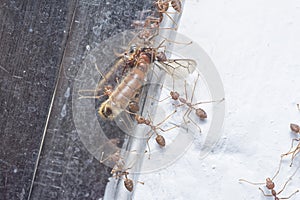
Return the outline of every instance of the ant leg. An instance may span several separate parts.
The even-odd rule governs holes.
[[[79,99],[98,99],[102,97],[102,96],[106,96],[105,95],[93,96],[84,96],[80,95]]]
[[[294,138],[292,141],[291,146],[288,152],[284,154],[280,155],[282,156],[286,156],[290,154],[291,154],[292,151],[291,151],[294,145],[294,142],[297,141],[297,142],[300,141],[300,138]]]
[[[283,157],[281,157],[280,160],[278,168],[275,174],[274,175],[271,180],[274,180],[279,173],[279,172],[281,168],[282,161]]]
[[[144,185],[144,182],[138,181],[136,182],[139,183],[143,185]]]
[[[161,100],[156,99],[150,96],[149,98],[150,98],[155,101],[159,102],[159,103],[164,101],[170,98],[170,96],[168,96]]]
[[[297,190],[290,195],[290,196],[282,198],[280,198],[281,200],[285,199],[289,199],[294,195],[300,191],[298,190]]]
[[[173,22],[174,26],[174,27],[175,32],[178,28],[178,25],[175,21],[168,13],[164,12],[164,15],[165,13],[167,17]]]
[[[187,93],[186,80],[184,82],[185,93],[185,97],[187,98],[185,98],[187,102],[188,98]]]
[[[200,133],[202,132],[201,129],[195,121],[190,118],[190,114],[192,110],[190,110],[190,111],[187,115],[187,117],[189,120],[190,121],[199,129]]]
[[[149,141],[153,135],[155,133],[153,133],[148,137],[147,141],[147,145],[149,152],[148,160],[149,158],[150,160],[151,153],[150,144],[149,146]],[[153,130],[151,130],[145,135],[147,135]]]
[[[103,163],[108,160],[115,162],[121,162],[123,165],[123,163],[125,164],[122,157],[120,155],[120,150],[115,151],[117,152],[111,154],[104,159],[103,160],[104,154],[104,152],[102,152],[100,160],[100,163]]]
[[[266,194],[263,189],[259,187],[259,189],[263,194],[264,196],[268,197],[272,197],[274,195],[268,194]]]
[[[163,129],[159,127],[156,128],[160,130],[163,132],[166,132],[171,130],[175,128],[178,128],[180,126],[176,125],[172,127],[167,129]]]
[[[78,93],[81,97],[80,93],[83,92],[97,92],[103,90],[101,89],[94,89],[96,90],[89,89],[85,89],[83,90],[79,90]]]
[[[300,141],[300,138],[296,138],[292,140],[291,147],[287,153],[281,155],[281,157],[288,156],[286,155],[292,154],[292,160],[290,166],[292,166],[293,162],[294,159],[296,155],[299,151],[300,147],[300,142],[297,146],[296,149],[292,151],[293,145],[294,147],[294,142],[296,141]]]
[[[199,79],[199,75],[200,77],[199,72],[197,78],[195,81],[192,92],[191,101],[192,103],[193,101],[193,99],[196,86]]]
[[[183,116],[184,123],[187,124],[190,122],[186,120],[187,117],[186,116],[193,110],[191,109],[189,107]],[[182,103],[181,105],[183,105]]]
[[[166,121],[174,114],[178,111],[175,110],[170,114],[162,121],[156,125],[157,127],[164,123]],[[152,121],[150,117],[149,115],[149,119]]]
[[[193,106],[193,107],[200,104],[203,104],[217,102],[221,102],[225,100],[225,98],[220,99],[222,100],[215,100],[207,101],[199,102],[191,105]]]
[[[290,168],[293,164],[293,160],[294,162],[295,157],[300,151],[300,145],[299,147],[300,144],[298,144],[297,148],[295,150],[292,155],[292,160],[290,166]]]
[[[166,41],[170,43],[179,44],[185,45],[189,45],[193,43],[192,41],[187,42],[183,42],[171,40],[163,36],[158,36],[164,39]],[[161,28],[160,29],[172,30],[175,28]]]
[[[244,182],[254,185],[263,185],[266,183],[257,183],[251,182],[247,180],[243,179],[240,179],[237,181]]]
[[[285,183],[282,189],[277,193],[278,195],[284,190],[286,186],[292,179],[292,178],[297,172],[300,166],[298,167],[297,168],[295,171],[289,178]]]

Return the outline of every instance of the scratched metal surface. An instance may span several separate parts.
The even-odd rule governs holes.
[[[73,123],[71,105],[71,96],[74,79],[81,63],[84,58],[87,46],[91,47],[112,35],[129,27],[137,12],[143,9],[145,5],[140,0],[130,1],[121,1],[117,0],[107,1],[96,0],[48,1],[21,0],[17,1],[2,1],[0,3],[0,115],[0,199],[98,199],[103,196],[110,169],[100,164],[86,149],[80,140]],[[52,110],[47,124],[49,107]],[[55,98],[51,101],[54,93]]]

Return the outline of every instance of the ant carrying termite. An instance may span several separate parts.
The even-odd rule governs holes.
[[[259,187],[259,189],[263,194],[264,196],[269,197],[274,197],[274,200],[278,200],[289,199],[294,195],[300,191],[298,190],[297,190],[287,197],[278,197],[284,190],[289,182],[290,180],[291,182],[292,178],[297,172],[299,168],[299,166],[295,171],[289,178],[285,183],[282,189],[278,192],[277,192],[273,189],[275,188],[275,184],[273,181],[279,173],[280,167],[281,167],[281,163],[282,159],[280,161],[279,167],[272,179],[268,177],[267,179],[266,177],[266,182],[264,183],[254,183],[244,179],[239,179],[240,182],[246,182],[253,185],[261,185],[265,184],[266,187],[269,191],[270,189],[271,194],[266,194],[263,189]]]
[[[295,124],[291,123],[290,126],[291,131],[295,132],[296,133],[300,133],[300,126],[297,124]]]
[[[192,72],[195,68],[196,62],[189,59],[167,59],[165,53],[162,51],[157,51],[161,48],[164,41],[162,41],[157,48],[149,47],[136,47],[135,50],[128,59],[133,59],[132,64],[132,68],[115,89],[111,93],[109,97],[106,101],[102,103],[98,111],[99,115],[103,118],[112,120],[127,108],[132,99],[136,96],[143,85],[147,74],[150,70],[151,64],[155,62],[159,64],[159,68],[160,67],[170,74],[175,76],[181,72],[178,68],[183,68],[187,70],[187,72]]]

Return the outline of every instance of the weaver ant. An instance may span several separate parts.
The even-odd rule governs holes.
[[[275,174],[272,179],[268,177],[267,179],[266,177],[266,182],[264,183],[255,183],[248,181],[244,179],[239,179],[239,181],[244,182],[246,182],[253,185],[261,185],[265,184],[266,187],[269,191],[270,189],[271,194],[266,194],[263,189],[259,187],[259,189],[263,194],[264,196],[269,197],[274,197],[274,200],[279,200],[288,199],[292,197],[294,195],[300,191],[298,190],[297,190],[291,194],[287,197],[278,197],[284,190],[289,182],[290,180],[291,182],[292,178],[297,172],[299,168],[299,166],[295,171],[289,178],[285,183],[282,189],[278,192],[277,192],[273,189],[275,188],[275,184],[273,181],[275,178],[279,173],[280,168],[282,159],[280,161],[279,168]]]

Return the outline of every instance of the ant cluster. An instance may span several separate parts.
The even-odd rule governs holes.
[[[171,59],[167,58],[165,41],[171,42],[167,38],[160,36],[160,30],[164,29],[177,30],[177,24],[169,11],[171,6],[176,14],[180,14],[182,10],[181,0],[156,0],[154,3],[155,11],[143,11],[148,15],[139,20],[133,21],[132,25],[137,31],[134,38],[129,43],[129,49],[122,54],[118,54],[118,59],[108,72],[104,73],[99,69],[95,62],[95,66],[102,78],[99,83],[96,90],[80,90],[79,93],[80,98],[88,98],[105,99],[97,109],[97,114],[103,119],[109,122],[116,119],[125,113],[132,121],[136,126],[143,125],[150,130],[145,134],[149,151],[149,160],[150,158],[150,148],[149,141],[154,135],[156,144],[163,149],[168,144],[162,133],[181,127],[181,124],[193,124],[201,131],[197,121],[191,117],[192,114],[196,116],[197,120],[204,121],[209,117],[204,109],[199,107],[201,104],[215,102],[217,101],[210,101],[194,102],[194,96],[196,88],[200,75],[198,73],[191,90],[189,90],[185,75],[190,75],[195,71],[197,63],[191,59]],[[155,123],[148,112],[148,117],[144,117],[141,113],[140,103],[142,90],[144,86],[149,80],[149,72],[151,71],[155,75],[154,66],[164,71],[173,79],[173,88],[169,93],[169,97],[162,100],[155,100],[159,102],[165,101],[170,98],[173,111],[158,123]],[[129,178],[129,171],[130,167],[126,167],[124,159],[121,157],[121,153],[119,150],[110,154],[107,158],[103,159],[103,151],[100,163],[111,162],[113,167],[111,172],[115,178],[124,179],[124,184],[126,189],[131,192],[134,187],[133,180]],[[177,123],[163,128],[174,115],[179,113],[178,108],[183,108],[185,111],[181,113],[182,123]],[[183,82],[184,88],[184,92],[175,90],[174,81],[176,80]],[[173,23],[173,27],[160,27],[166,16]],[[81,94],[85,92],[94,92],[93,96],[88,96]],[[164,41],[159,41],[159,45],[155,45],[157,42],[157,36],[162,37]],[[192,92],[190,98],[188,98],[188,91]],[[109,82],[116,82],[115,87]],[[115,79],[112,81],[108,80]],[[218,100],[223,101],[224,99]]]
[[[265,184],[266,188],[270,190],[270,194],[266,194],[262,188],[258,188],[263,194],[264,196],[269,197],[274,197],[274,200],[278,200],[289,199],[294,195],[300,191],[298,190],[297,190],[288,196],[286,197],[278,197],[284,190],[289,182],[291,181],[293,177],[297,172],[300,167],[300,165],[296,167],[296,169],[294,172],[288,179],[284,184],[282,189],[278,192],[275,191],[275,184],[273,181],[277,176],[279,174],[283,159],[285,157],[289,155],[292,155],[290,166],[291,167],[293,166],[293,162],[295,158],[300,151],[300,138],[293,138],[292,141],[291,147],[287,153],[281,154],[281,158],[280,160],[278,169],[273,177],[274,178],[266,178],[266,182],[264,183],[254,183],[244,179],[239,179],[239,181],[244,182],[246,182],[253,185],[260,185]],[[299,134],[300,132],[300,126],[296,124],[292,123],[291,122],[290,127],[290,128],[293,133]],[[294,142],[298,142],[298,143],[295,148],[294,146]],[[297,104],[298,109],[300,110],[299,108],[299,104]]]

